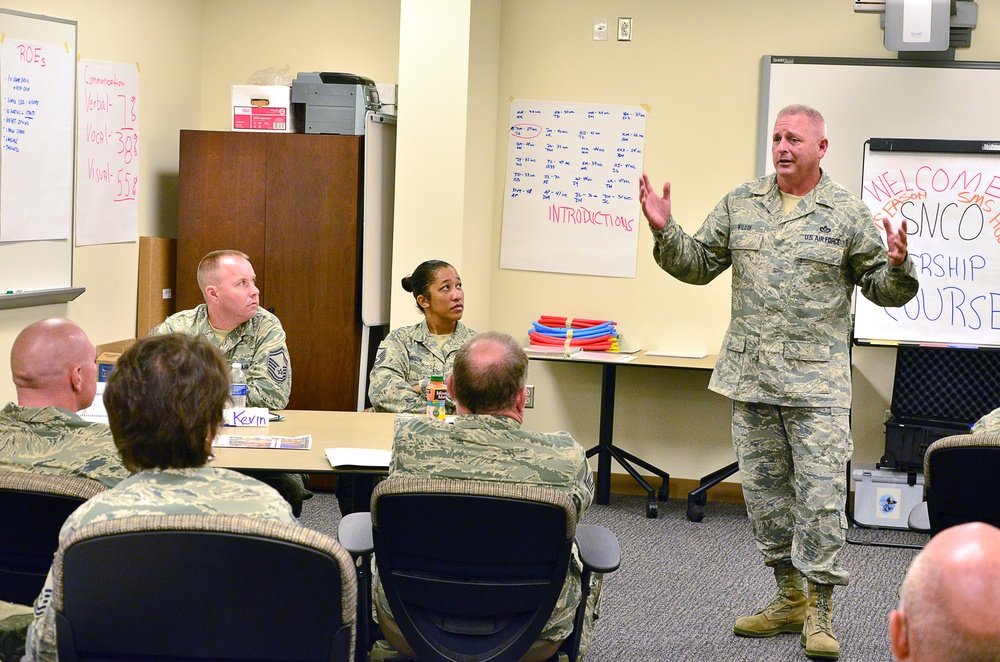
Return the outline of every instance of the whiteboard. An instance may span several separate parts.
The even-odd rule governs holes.
[[[826,120],[829,148],[821,163],[823,170],[842,186],[861,196],[866,144],[873,137],[959,141],[980,141],[1000,138],[1000,126],[996,119],[996,108],[1000,107],[1000,62],[917,62],[893,59],[833,58],[764,55],[761,61],[761,89],[758,131],[757,176],[773,172],[770,149],[772,127],[778,111],[788,104],[803,103],[819,110]],[[867,335],[876,335],[876,329],[860,329]],[[977,340],[977,344],[993,344],[997,341]],[[925,277],[920,279],[922,287],[932,279]],[[858,309],[863,312],[865,303],[858,303]],[[867,311],[859,322],[865,325]]]
[[[73,192],[75,156],[77,24],[73,21],[0,9],[0,34],[4,34],[4,45],[0,53],[0,78],[13,82],[8,76],[16,76],[17,93],[0,100],[4,129],[20,126],[23,133],[4,134],[4,149],[0,149],[0,237],[4,235],[3,228],[14,229],[15,240],[0,241],[0,300],[6,291],[46,292],[46,302],[51,302],[51,291],[72,286],[73,224]],[[31,234],[33,224],[41,224],[46,240],[22,240]],[[30,305],[31,297],[18,295],[19,305]],[[31,110],[30,114],[5,112],[19,109]],[[0,301],[0,308],[13,307]]]
[[[860,341],[895,341],[903,343],[976,347],[1000,345],[1000,142],[871,139],[865,149],[862,196],[877,221],[888,220],[895,227],[907,223],[908,251],[917,268],[921,288],[915,297],[902,308],[884,308],[876,306],[859,294],[856,298],[855,337]]]
[[[606,105],[514,99],[510,111],[500,261],[502,268],[635,278],[638,233],[645,224],[639,222],[638,181],[642,171],[646,112],[641,106]]]

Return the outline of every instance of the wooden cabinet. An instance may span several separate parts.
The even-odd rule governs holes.
[[[180,137],[179,214],[177,254],[177,310],[185,310],[204,301],[196,281],[197,263],[209,251],[230,248],[247,252],[257,275],[261,305],[278,316],[285,330],[293,374],[289,409],[352,410],[357,408],[361,339],[359,264],[361,197],[362,136],[300,134],[258,134],[183,130]]]

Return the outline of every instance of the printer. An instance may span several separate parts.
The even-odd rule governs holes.
[[[353,74],[325,72],[299,72],[291,85],[291,101],[305,133],[324,134],[361,135],[365,134],[365,114],[367,110],[378,110],[381,106],[374,80]]]

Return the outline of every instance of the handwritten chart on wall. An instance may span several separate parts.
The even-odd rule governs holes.
[[[81,60],[78,66],[78,91],[79,143],[77,155],[77,245],[124,242],[138,241],[138,154],[139,130],[138,67],[134,65],[88,60]]]
[[[22,290],[27,293],[72,290],[72,250],[75,120],[76,22],[0,9],[0,33],[3,37],[0,53],[0,224],[0,295],[9,290]],[[10,297],[0,296],[0,308],[31,304],[9,302]],[[83,290],[77,287],[75,294],[58,300],[67,301]],[[48,303],[57,301],[47,300],[30,303]]]
[[[921,291],[903,308],[879,308],[858,293],[856,309],[855,336],[860,340],[977,347],[1000,346],[1000,142],[872,139],[866,145],[863,169],[862,197],[877,220],[888,219],[896,227],[905,220],[907,227],[908,250],[917,268]]]
[[[63,46],[37,41],[6,38],[0,48],[0,114],[2,121],[0,159],[0,241],[68,239],[72,231],[72,160],[64,158],[72,153],[74,136],[72,99],[74,67],[72,55]]]
[[[642,171],[646,113],[641,106],[604,105],[521,100],[511,102],[500,264],[502,268],[623,277],[635,277],[639,221],[638,182]]]

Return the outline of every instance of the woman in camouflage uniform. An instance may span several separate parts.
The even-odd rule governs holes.
[[[432,375],[450,375],[455,353],[475,333],[460,322],[464,311],[464,293],[461,279],[453,266],[443,261],[431,260],[421,263],[410,276],[402,278],[402,287],[414,296],[418,310],[424,315],[424,320],[416,325],[399,328],[390,333],[381,343],[370,378],[369,397],[375,411],[423,413],[426,409],[426,389]],[[454,414],[454,403],[449,399],[446,413]]]

